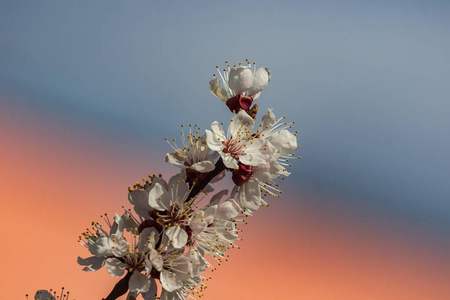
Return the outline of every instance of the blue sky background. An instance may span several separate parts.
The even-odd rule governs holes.
[[[217,64],[223,66],[225,60],[235,63],[249,59],[270,68],[273,79],[258,101],[261,110],[275,107],[275,113],[296,121],[302,160],[296,162],[286,187],[290,193],[298,193],[301,202],[303,191],[329,196],[330,202],[314,203],[330,210],[336,205],[353,212],[362,212],[402,224],[413,230],[436,233],[448,244],[450,205],[450,142],[448,137],[450,108],[450,2],[442,1],[345,1],[94,1],[1,1],[0,9],[0,92],[16,97],[7,104],[31,112],[52,124],[50,130],[78,139],[100,139],[111,146],[128,145],[131,151],[150,151],[162,155],[169,150],[163,137],[178,137],[179,124],[197,123],[206,129],[213,120],[227,121],[230,115],[220,101],[209,94],[208,85]]]

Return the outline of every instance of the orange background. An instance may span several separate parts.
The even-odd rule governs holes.
[[[3,209],[0,254],[2,258],[2,299],[23,299],[26,293],[33,294],[38,289],[67,287],[75,299],[100,299],[107,295],[117,280],[109,276],[104,269],[94,273],[84,273],[76,262],[77,256],[88,257],[88,251],[77,243],[78,235],[93,221],[100,221],[100,214],[120,212],[122,205],[127,205],[127,186],[148,173],[174,174],[177,169],[163,163],[163,158],[132,149],[127,145],[114,144],[91,137],[88,131],[81,134],[74,128],[56,126],[31,110],[5,105],[0,100],[0,197]],[[271,200],[271,207],[260,209],[243,228],[241,250],[231,250],[230,260],[213,273],[213,279],[209,282],[204,299],[241,299],[374,300],[385,299],[400,300],[449,299],[450,291],[449,279],[450,259],[447,241],[428,233],[413,233],[373,217],[350,213],[338,205],[324,210],[319,205],[323,199],[311,192],[291,189],[282,198]],[[283,184],[292,184],[290,176]]]

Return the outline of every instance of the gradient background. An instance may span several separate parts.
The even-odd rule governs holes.
[[[76,299],[99,299],[107,295],[116,281],[105,270],[85,274],[76,263],[76,256],[89,256],[88,251],[76,243],[78,235],[102,213],[121,212],[121,205],[127,205],[127,186],[149,173],[174,174],[179,170],[163,162],[163,155],[170,150],[163,137],[179,138],[179,124],[197,123],[206,129],[215,120],[227,122],[230,112],[208,92],[208,83],[217,66],[242,61],[247,58],[271,69],[273,79],[258,101],[262,112],[270,108],[296,122],[302,159],[294,162],[293,174],[282,183],[283,197],[271,200],[271,207],[259,210],[244,229],[241,250],[232,251],[230,260],[215,272],[204,299],[405,300],[450,300],[450,142],[448,136],[450,125],[450,3],[446,1],[277,1],[252,1],[103,1],[0,1],[0,196],[2,207],[1,248],[3,299],[20,299],[38,289],[65,286]]]

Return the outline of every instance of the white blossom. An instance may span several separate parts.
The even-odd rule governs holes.
[[[197,131],[201,128],[196,128],[196,125],[192,131],[192,126],[190,125],[189,134],[185,137],[184,130],[181,132],[182,138],[182,147],[178,147],[175,143],[175,138],[174,141],[174,145],[170,145],[175,150],[171,153],[166,154],[165,160],[170,163],[182,169],[186,174],[189,179],[190,171],[201,173],[209,172],[215,169],[214,163],[218,156],[217,152],[212,152],[206,142],[206,135],[199,136]]]
[[[67,292],[64,291],[64,287],[62,287],[60,292],[55,291],[51,289],[49,290],[40,290],[36,291],[34,298],[34,300],[60,300],[58,299],[65,300],[69,300],[69,294],[68,290]],[[28,300],[28,295],[27,293],[26,298]]]
[[[228,127],[226,135],[218,122],[213,122],[211,126],[212,131],[206,129],[206,140],[209,147],[213,150],[218,152],[222,159],[225,166],[231,169],[238,169],[238,161],[239,161],[247,165],[257,166],[265,163],[269,156],[264,152],[266,144],[264,140],[253,137],[253,131],[254,121],[246,112],[241,110],[232,118]]]
[[[93,256],[86,259],[79,257],[77,262],[81,265],[86,266],[83,270],[88,271],[95,271],[99,269],[104,265],[105,256],[113,256],[120,257],[127,253],[129,249],[129,244],[123,236],[124,223],[121,217],[116,214],[114,217],[114,222],[111,224],[106,216],[105,220],[110,228],[109,233],[103,229],[103,226],[98,223],[93,222],[91,230],[88,230],[80,236],[79,242],[86,247],[87,247]]]
[[[214,95],[225,102],[229,99],[237,95],[241,95],[248,96],[255,100],[258,98],[262,90],[266,87],[270,80],[270,71],[267,67],[262,67],[256,70],[255,63],[252,69],[250,62],[247,61],[247,67],[240,64],[237,66],[231,67],[227,64],[226,68],[221,72],[217,65],[218,76],[219,76],[210,81],[210,92]],[[221,81],[223,86],[219,85]]]
[[[292,133],[289,130],[295,122],[283,122],[284,118],[276,119],[271,109],[263,117],[260,125],[256,131],[258,137],[269,142],[267,149],[271,154],[272,158],[276,160],[280,166],[277,168],[271,168],[271,170],[275,170],[277,174],[273,173],[271,175],[277,175],[288,176],[290,173],[286,171],[286,166],[291,166],[290,160],[299,158],[293,153],[298,147],[297,143],[296,132]]]

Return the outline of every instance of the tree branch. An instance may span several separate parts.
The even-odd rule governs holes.
[[[107,297],[102,299],[103,300],[114,300],[125,294],[128,290],[129,282],[129,280],[132,274],[131,272],[128,272],[125,277],[118,281],[118,282],[115,286],[111,292]]]
[[[187,202],[196,196],[208,185],[211,180],[219,174],[226,169],[226,168],[221,158],[219,158],[215,165],[215,169],[207,174],[207,176],[199,183],[194,185],[191,191],[186,199]]]

